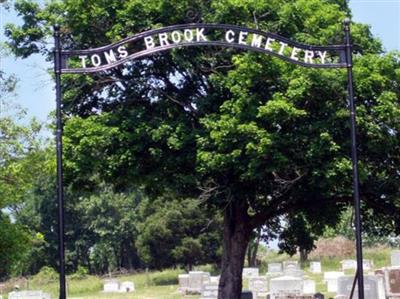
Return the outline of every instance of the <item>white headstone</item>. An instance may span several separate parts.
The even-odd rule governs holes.
[[[42,291],[15,291],[10,293],[9,292],[8,297],[10,299],[51,299],[51,298],[50,294],[45,293]]]
[[[135,287],[133,282],[125,281],[126,282],[122,282],[120,286],[120,292],[133,292],[135,291]]]
[[[274,299],[285,296],[299,296],[302,294],[303,290],[303,282],[302,278],[297,277],[283,276],[282,277],[274,278],[270,280],[270,293],[271,299]]]
[[[105,282],[104,280],[103,291],[104,292],[119,292],[120,290],[120,283],[118,281],[114,280],[106,280]]]
[[[322,271],[321,262],[310,262],[310,272],[316,274],[321,273]]]
[[[193,271],[189,272],[189,286],[188,291],[191,293],[200,294],[204,283],[208,283],[210,280],[210,274],[206,272],[198,271]]]
[[[304,271],[302,270],[289,267],[283,271],[284,275],[285,276],[290,276],[303,278],[304,275]]]
[[[304,280],[303,283],[303,294],[310,295],[314,295],[316,292],[316,284],[314,280]]]
[[[200,299],[218,299],[218,283],[209,281],[203,284],[201,292],[201,296]]]
[[[184,294],[185,294],[189,287],[189,274],[182,274],[178,275],[179,286],[178,291]]]
[[[219,284],[219,282],[220,276],[210,276],[210,283]]]
[[[372,270],[373,266],[373,262],[372,260],[368,260],[364,259],[363,262],[363,269],[364,271],[368,271]]]
[[[268,266],[268,272],[266,273],[271,274],[278,274],[282,273],[282,264],[280,263],[269,263]]]
[[[383,280],[382,276],[364,276],[364,289],[365,299],[385,299],[385,292]],[[350,295],[354,280],[354,276],[343,276],[338,278],[338,286],[337,295],[347,297]],[[358,289],[356,286],[353,298],[358,299]]]
[[[287,269],[300,269],[298,261],[284,261],[283,264],[283,270],[285,271]]]
[[[243,268],[243,270],[242,274],[243,278],[248,278],[246,279],[253,277],[258,277],[259,275],[259,269],[257,268]]]
[[[340,262],[342,267],[342,271],[349,270],[356,270],[357,268],[357,262],[354,260],[343,260]]]
[[[249,289],[252,293],[253,295],[253,299],[261,298],[265,298],[267,296],[268,292],[268,279],[265,277],[259,276],[261,277],[253,277],[249,279]]]
[[[400,250],[396,250],[391,252],[391,266],[396,267],[396,266],[400,266]]]
[[[324,280],[327,284],[327,288],[328,292],[331,292],[336,293],[338,284],[337,283],[339,277],[344,276],[344,272],[340,272],[332,271],[330,272],[325,272],[324,275]]]

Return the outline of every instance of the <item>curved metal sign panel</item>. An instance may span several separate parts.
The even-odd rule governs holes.
[[[295,42],[275,34],[233,25],[207,24],[182,24],[148,31],[129,37],[118,42],[104,47],[85,50],[61,51],[62,63],[61,73],[92,73],[107,70],[118,66],[130,60],[144,57],[154,53],[176,48],[195,46],[212,46],[229,47],[265,53],[295,64],[307,67],[328,68],[342,68],[347,67],[345,60],[345,45],[319,46],[311,46]]]

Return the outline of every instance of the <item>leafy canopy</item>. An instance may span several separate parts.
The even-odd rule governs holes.
[[[232,203],[241,202],[248,211],[250,225],[256,227],[277,216],[293,214],[300,210],[313,226],[338,221],[340,214],[352,200],[352,193],[348,114],[345,71],[304,69],[264,55],[217,48],[180,49],[128,63],[124,67],[92,76],[64,76],[65,139],[67,180],[76,186],[91,189],[96,175],[122,189],[135,185],[144,185],[148,194],[160,194],[168,190],[182,197],[204,195],[209,203],[222,209]],[[64,48],[73,49],[102,46],[138,32],[173,24],[191,22],[189,11],[194,11],[201,22],[237,24],[273,32],[301,42],[324,45],[342,43],[343,37],[342,21],[350,11],[344,1],[303,0],[289,1],[230,0],[214,1],[189,1],[173,0],[151,1],[84,1],[76,0],[52,1],[42,8],[32,0],[17,1],[16,8],[25,21],[22,26],[10,25],[6,27],[9,44],[15,54],[24,57],[37,52],[50,55],[46,42],[52,24],[61,23]],[[358,104],[359,148],[362,198],[367,220],[374,222],[378,215],[391,215],[378,222],[390,229],[399,229],[399,127],[399,53],[382,53],[381,43],[372,37],[367,25],[353,24],[352,31],[357,53],[354,70]]]

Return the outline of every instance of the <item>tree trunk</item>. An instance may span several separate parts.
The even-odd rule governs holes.
[[[251,258],[251,267],[257,267],[257,255],[260,242],[261,238],[261,228],[257,229],[257,235],[256,237],[254,246]]]
[[[249,223],[249,218],[247,214],[247,208],[245,204],[237,203],[233,203],[225,210],[224,219],[224,235],[223,240],[222,271],[220,279],[218,297],[220,299],[240,299],[242,288],[242,274],[247,246],[250,239],[252,230]]]
[[[300,263],[303,269],[305,267],[305,263],[306,263],[308,259],[308,255],[307,250],[303,249],[298,250],[300,251]]]

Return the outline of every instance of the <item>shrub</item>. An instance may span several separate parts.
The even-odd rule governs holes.
[[[88,269],[82,266],[78,266],[78,267],[77,271],[73,274],[68,277],[72,280],[81,280],[87,278],[88,273]]]
[[[176,271],[169,270],[161,272],[158,273],[154,273],[152,279],[151,279],[153,284],[158,286],[167,285],[174,285],[178,284],[178,276],[181,271]]]
[[[318,240],[315,244],[316,248],[310,253],[309,258],[310,259],[334,258],[345,258],[350,256],[354,256],[355,252],[355,243],[339,235],[338,237],[326,239],[322,239]]]
[[[34,277],[33,275],[32,281],[33,283],[41,285],[43,284],[47,284],[51,282],[56,281],[58,278],[58,274],[53,268],[46,266],[45,266],[41,268],[41,269]]]

